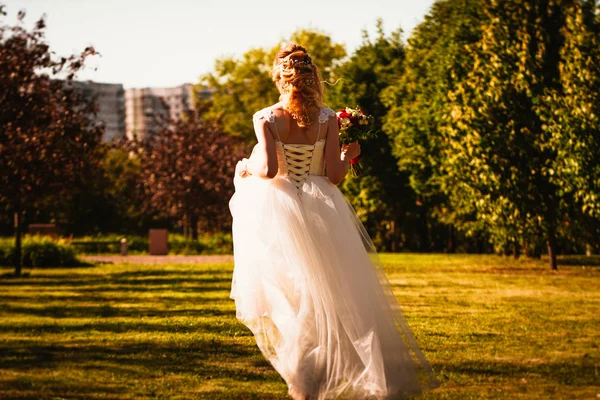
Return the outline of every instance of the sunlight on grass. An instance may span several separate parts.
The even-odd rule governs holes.
[[[30,278],[0,279],[0,398],[182,399],[287,399],[285,384],[260,354],[249,331],[235,319],[235,306],[229,298],[232,264],[106,265],[85,268],[33,270]],[[424,399],[473,399],[510,398],[559,399],[594,399],[600,391],[600,354],[598,341],[600,305],[600,258],[563,258],[558,272],[550,272],[545,261],[473,255],[380,254],[382,264],[418,340],[442,382],[441,388],[425,395]]]

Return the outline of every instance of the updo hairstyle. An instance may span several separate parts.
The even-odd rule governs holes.
[[[300,127],[304,127],[309,126],[322,107],[323,99],[323,89],[320,74],[317,67],[312,61],[305,48],[297,44],[291,43],[281,48],[277,54],[274,61],[271,75],[281,94],[280,98],[285,108],[296,120]]]

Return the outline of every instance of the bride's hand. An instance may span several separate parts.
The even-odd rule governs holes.
[[[240,160],[236,165],[235,171],[236,175],[237,175],[243,178],[247,177],[249,175],[247,169],[247,162],[250,161],[246,158]]]
[[[360,155],[361,151],[359,141],[355,141],[348,144],[342,144],[341,151],[342,156],[342,160],[347,160],[345,159],[351,160],[355,158]]]

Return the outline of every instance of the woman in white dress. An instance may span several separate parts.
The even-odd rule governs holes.
[[[290,396],[295,399],[394,399],[421,392],[438,384],[409,327],[406,322],[376,255],[373,244],[353,209],[336,186],[347,175],[349,160],[361,153],[358,142],[340,147],[335,112],[322,106],[322,85],[319,72],[304,48],[294,43],[280,49],[273,66],[272,77],[281,94],[280,102],[257,112],[253,120],[258,143],[249,158],[238,163],[234,180],[235,192],[229,204],[233,219],[234,267],[231,296],[235,301],[237,318],[253,332],[260,350],[287,383]]]

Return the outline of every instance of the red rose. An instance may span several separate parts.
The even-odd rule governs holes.
[[[338,114],[338,119],[345,118],[349,117],[351,115],[345,110],[347,109],[342,109],[338,111],[339,115]]]

